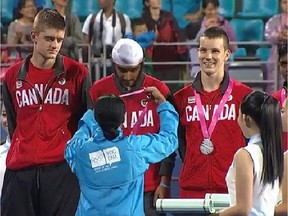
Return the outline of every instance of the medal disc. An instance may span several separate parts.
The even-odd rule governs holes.
[[[200,150],[203,154],[208,155],[212,153],[214,149],[214,147],[212,141],[209,139],[204,139],[200,147]]]

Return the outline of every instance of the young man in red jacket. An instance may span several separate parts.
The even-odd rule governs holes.
[[[54,215],[75,215],[79,197],[79,185],[77,179],[64,159],[64,151],[67,141],[70,140],[77,128],[78,122],[91,103],[87,90],[91,85],[88,70],[85,66],[67,57],[58,54],[65,36],[65,20],[57,11],[49,9],[43,9],[36,15],[31,36],[34,43],[33,54],[28,56],[25,60],[10,67],[5,77],[3,98],[7,113],[9,134],[11,138],[11,146],[7,156],[7,165],[2,192],[1,203],[1,215],[9,216]]]
[[[192,85],[188,85],[174,94],[174,101],[179,113],[182,129],[179,135],[179,149],[183,164],[179,181],[181,198],[204,198],[206,193],[228,193],[225,180],[225,176],[237,150],[245,145],[245,140],[240,128],[237,123],[237,119],[241,100],[244,96],[252,91],[249,87],[237,81],[231,79],[228,73],[224,71],[224,66],[230,57],[229,40],[224,30],[217,27],[211,27],[204,32],[200,39],[198,54],[201,69]]]
[[[115,71],[115,73],[109,76],[95,82],[90,89],[90,94],[94,104],[101,95],[110,94],[120,95],[140,92],[140,93],[129,96],[123,98],[126,108],[125,120],[123,124],[123,129],[124,135],[128,135],[132,133],[136,134],[157,133],[160,125],[159,116],[156,111],[157,105],[153,100],[149,100],[145,92],[137,91],[149,86],[155,86],[166,98],[166,99],[171,101],[172,97],[166,84],[142,72],[143,62],[144,61],[142,48],[138,43],[131,39],[120,39],[113,48],[112,53],[112,59]],[[144,199],[145,215],[153,216],[154,215],[159,215],[153,205],[153,202],[155,204],[157,198],[169,197],[169,189],[172,171],[174,166],[175,158],[175,154],[173,154],[160,163],[150,165],[149,169],[145,172],[144,187]],[[141,117],[141,112],[145,112],[145,116]],[[139,126],[136,125],[141,121]]]

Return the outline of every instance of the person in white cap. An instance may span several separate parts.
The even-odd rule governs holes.
[[[138,43],[131,39],[123,38],[116,43],[112,51],[112,59],[115,71],[112,75],[108,76],[97,81],[90,88],[89,92],[93,102],[95,103],[98,98],[103,95],[108,94],[120,95],[128,93],[136,93],[136,91],[151,86],[155,86],[164,96],[168,101],[172,102],[172,96],[168,87],[164,82],[160,81],[155,78],[148,75],[142,71],[144,60],[142,47]],[[160,124],[159,116],[157,112],[157,104],[152,100],[148,100],[146,92],[141,92],[127,97],[122,97],[126,107],[125,119],[122,127],[125,136],[131,134],[132,132],[138,135],[150,133],[155,133],[159,132]],[[145,215],[159,215],[156,211],[154,204],[155,204],[157,198],[166,198],[170,196],[170,184],[172,172],[174,166],[176,153],[174,153],[160,163],[152,164],[146,172],[144,182],[144,201]],[[140,117],[140,127],[134,126]],[[146,114],[141,118],[140,116],[142,111]]]

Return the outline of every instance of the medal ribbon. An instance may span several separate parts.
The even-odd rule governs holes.
[[[133,127],[133,128],[130,134],[132,135],[136,135],[144,119],[144,117],[148,110],[148,102],[144,108],[143,108],[141,113],[137,121]],[[145,89],[139,89],[141,90],[137,90],[129,93],[123,94],[119,96],[121,98],[130,96],[140,94],[146,91],[143,90]]]
[[[287,96],[286,95],[286,89],[283,87],[281,90],[281,96],[280,94],[281,99],[280,97],[281,108],[282,107],[285,100]]]
[[[208,129],[207,131],[207,127],[204,112],[200,96],[194,89],[194,92],[196,100],[196,104],[199,115],[200,121],[201,130],[204,137],[204,139],[210,139],[210,138],[218,120],[220,115],[223,110],[224,106],[228,100],[228,99],[231,94],[233,87],[234,83],[232,79],[230,77],[228,87],[223,96],[215,112],[212,117],[212,119]]]

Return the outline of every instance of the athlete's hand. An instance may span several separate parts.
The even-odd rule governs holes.
[[[153,87],[144,87],[144,89],[148,95],[151,95],[154,100],[159,103],[161,103],[167,100],[165,98],[162,94],[156,87],[152,86]]]
[[[171,197],[170,196],[170,189],[168,188],[162,187],[164,186],[159,185],[156,190],[154,194],[153,205],[156,206],[156,203],[157,199],[162,199]]]

